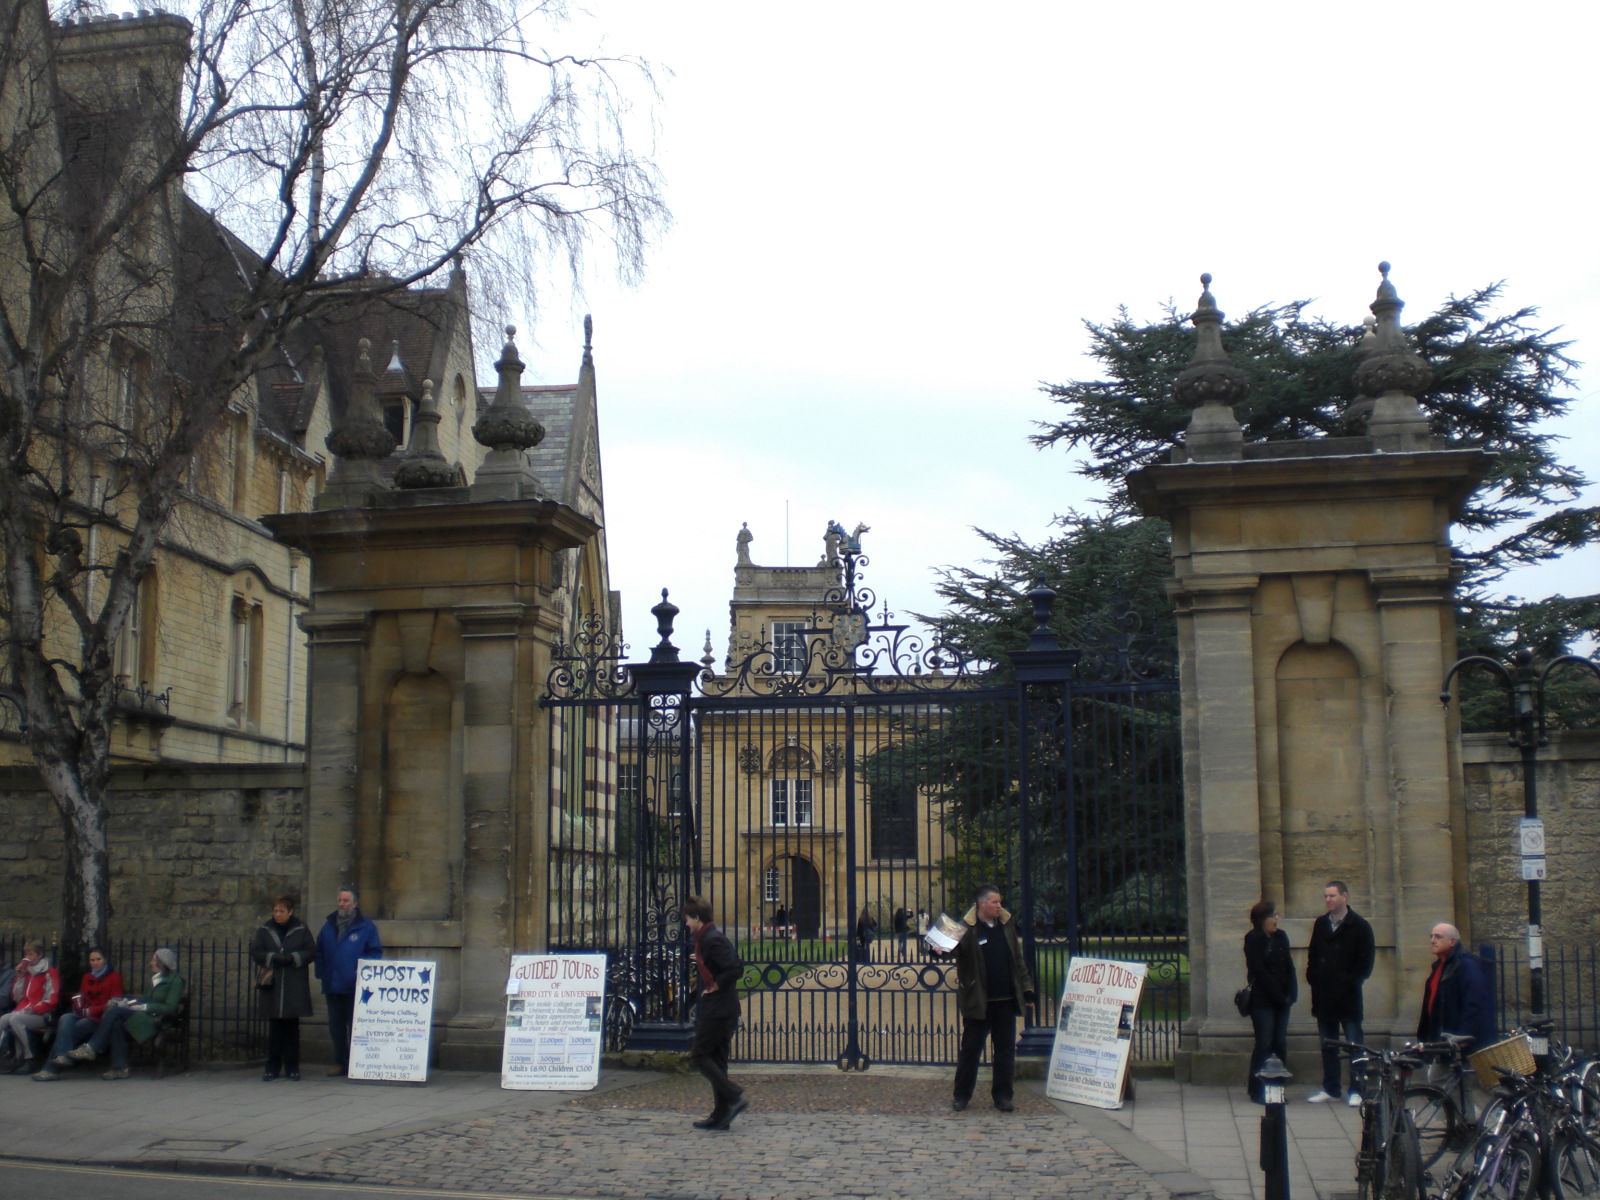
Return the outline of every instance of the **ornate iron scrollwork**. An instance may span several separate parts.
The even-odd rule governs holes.
[[[634,679],[624,663],[628,647],[619,634],[609,631],[598,614],[591,613],[580,619],[571,644],[557,643],[553,650],[552,665],[546,681],[546,695],[552,699],[621,699],[635,695]]]

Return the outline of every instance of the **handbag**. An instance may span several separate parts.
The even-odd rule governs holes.
[[[256,978],[256,987],[263,990],[272,989],[274,982],[274,968],[268,965],[257,967]]]
[[[1249,1017],[1251,1009],[1252,992],[1250,986],[1246,985],[1235,993],[1233,998],[1236,1009],[1242,1017]]]

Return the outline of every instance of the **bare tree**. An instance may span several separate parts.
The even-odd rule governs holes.
[[[300,321],[437,276],[475,246],[474,283],[528,304],[552,262],[575,270],[585,246],[602,240],[625,276],[638,272],[649,236],[667,220],[652,166],[629,151],[634,95],[654,97],[644,64],[550,54],[536,43],[559,28],[560,5],[509,0],[198,0],[181,16],[153,13],[130,25],[75,9],[49,14],[44,0],[8,0],[0,40],[0,539],[5,559],[0,615],[7,689],[27,716],[27,745],[67,828],[66,928],[69,938],[100,940],[110,915],[105,800],[118,698],[114,648],[157,549],[182,506],[185,482],[228,406]],[[106,38],[121,38],[117,55],[95,54]]]

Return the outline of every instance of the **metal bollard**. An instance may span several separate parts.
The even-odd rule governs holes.
[[[1261,1119],[1259,1165],[1264,1174],[1264,1200],[1290,1200],[1285,1102],[1286,1098],[1286,1083],[1292,1076],[1280,1058],[1274,1054],[1268,1057],[1256,1073],[1256,1078],[1261,1081],[1265,1110]]]

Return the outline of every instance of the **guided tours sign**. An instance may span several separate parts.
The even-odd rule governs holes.
[[[598,1085],[607,958],[602,954],[513,955],[506,990],[507,1000],[502,1068],[502,1088],[522,1090],[587,1090]]]
[[[1111,1109],[1120,1108],[1133,1037],[1135,1015],[1147,971],[1145,964],[1074,956],[1070,961],[1060,1000],[1057,1030],[1051,1057],[1046,1092],[1051,1098]]]
[[[356,1080],[426,1082],[428,1072],[432,1016],[437,983],[436,962],[370,959],[359,961],[350,1050],[349,1077]]]

